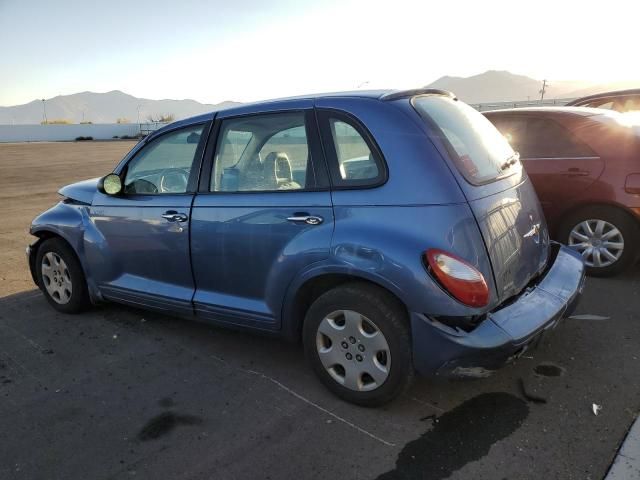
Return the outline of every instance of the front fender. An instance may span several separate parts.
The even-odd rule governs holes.
[[[89,206],[70,202],[61,201],[48,210],[37,216],[31,223],[30,234],[40,238],[33,246],[31,256],[35,257],[36,248],[42,240],[52,236],[58,236],[67,242],[76,254],[81,264],[92,300],[99,300],[100,296],[97,289],[93,283],[89,266],[86,261],[84,243],[84,236],[89,219],[88,212]]]

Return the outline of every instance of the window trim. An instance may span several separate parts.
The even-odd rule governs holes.
[[[123,192],[118,195],[119,197],[132,199],[151,196],[158,197],[174,195],[182,196],[187,195],[193,195],[196,191],[199,176],[205,149],[211,129],[212,121],[208,120],[191,124],[179,126],[168,130],[152,138],[146,142],[131,156],[117,173],[122,180],[123,188]],[[152,144],[166,136],[180,131],[194,128],[203,125],[202,133],[200,135],[200,139],[195,151],[190,170],[186,191],[179,193],[163,193],[159,192],[153,193],[124,193],[124,183],[131,162],[135,159]]]
[[[373,136],[362,122],[354,115],[346,111],[329,107],[319,107],[315,109],[324,152],[332,190],[352,190],[377,188],[387,183],[389,176],[389,170],[383,154]],[[331,130],[330,121],[333,119],[344,122],[353,128],[362,138],[370,151],[378,169],[377,177],[359,180],[345,180],[341,178],[339,167],[339,160],[337,150]]]
[[[313,108],[294,108],[281,110],[253,112],[216,118],[204,153],[197,190],[198,195],[235,195],[250,194],[293,193],[330,191],[330,184],[323,151],[321,147],[317,124]],[[315,186],[310,188],[279,190],[251,190],[229,191],[211,191],[211,176],[213,172],[218,145],[224,122],[250,117],[259,117],[292,113],[302,113],[304,117],[308,148]]]

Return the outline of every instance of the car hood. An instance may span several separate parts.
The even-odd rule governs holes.
[[[97,190],[97,185],[100,178],[93,178],[68,185],[60,189],[58,193],[64,197],[80,202],[85,203],[90,205]]]

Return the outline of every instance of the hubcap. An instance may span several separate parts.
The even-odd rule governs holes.
[[[585,264],[591,267],[600,268],[609,266],[616,262],[621,256],[624,250],[624,240],[621,232],[612,224],[603,220],[597,219],[590,219],[582,222],[575,226],[571,231],[569,237],[569,246],[579,252],[583,257]]]
[[[391,363],[390,351],[386,338],[377,326],[365,316],[352,310],[337,310],[326,316],[321,322],[317,330],[316,343],[318,355],[324,367],[334,380],[349,389],[356,391],[369,391],[380,387],[386,380],[389,374]]]
[[[59,304],[65,304],[69,302],[72,292],[72,284],[68,268],[64,260],[56,252],[48,252],[42,257],[41,269],[42,277],[46,291],[53,300]]]

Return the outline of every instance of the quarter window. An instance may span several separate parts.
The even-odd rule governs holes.
[[[330,126],[333,140],[336,150],[341,180],[348,182],[352,180],[363,180],[374,179],[379,176],[379,172],[378,167],[366,142],[353,126],[343,121],[335,119],[330,119]]]
[[[205,125],[199,125],[168,133],[152,141],[139,152],[128,164],[124,184],[124,194],[175,194],[186,193],[189,179],[197,150]]]
[[[384,181],[385,171],[383,161],[367,135],[365,128],[347,115],[329,110],[320,110],[319,115],[321,123],[321,128],[331,174],[334,186],[341,187],[367,187],[379,185]]]
[[[210,190],[216,192],[264,191],[297,190],[314,187],[314,183],[305,122],[305,114],[301,112],[257,115],[223,121],[221,128],[211,181]]]

